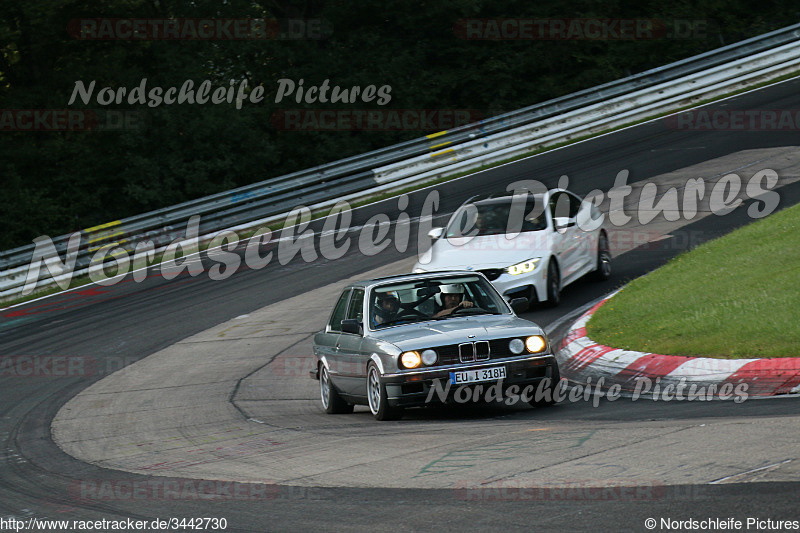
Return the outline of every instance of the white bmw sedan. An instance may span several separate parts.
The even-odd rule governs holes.
[[[414,273],[451,270],[481,271],[507,300],[525,296],[530,303],[544,302],[554,307],[560,303],[560,291],[569,284],[590,272],[602,281],[611,276],[611,258],[608,235],[598,209],[591,203],[564,189],[552,189],[543,194],[513,195],[509,192],[474,197],[469,199],[453,214],[445,228],[433,228],[428,234],[435,242],[414,266]]]

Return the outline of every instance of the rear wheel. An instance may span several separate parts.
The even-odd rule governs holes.
[[[607,235],[603,231],[598,240],[598,248],[596,269],[594,274],[596,280],[601,281],[608,280],[611,276],[611,257],[608,239]]]
[[[557,264],[555,260],[551,259],[548,266],[547,281],[547,297],[546,304],[551,307],[555,307],[559,305],[560,301],[560,276]]]
[[[370,363],[367,374],[367,393],[370,411],[371,411],[376,420],[382,421],[393,420],[401,418],[403,413],[403,409],[396,407],[390,407],[388,403],[386,388],[380,381],[380,373],[377,367],[374,363]]]
[[[332,383],[327,369],[324,365],[321,367],[319,380],[321,399],[323,407],[328,414],[348,414],[353,412],[354,406],[347,403],[341,398]]]

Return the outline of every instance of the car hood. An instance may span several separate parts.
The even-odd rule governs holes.
[[[474,315],[476,316],[459,317],[408,324],[392,327],[374,332],[370,336],[393,344],[404,351],[454,344],[476,340],[487,340],[497,338],[543,334],[542,329],[533,322],[511,315]]]
[[[546,257],[551,251],[551,231],[523,232],[513,239],[507,239],[505,234],[481,236],[469,239],[463,238],[441,238],[434,242],[430,250],[423,255],[415,266],[428,271],[439,270],[461,269],[468,266],[475,270],[495,268],[504,268],[527,260],[536,257]]]

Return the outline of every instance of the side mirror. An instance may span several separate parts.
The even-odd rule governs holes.
[[[515,314],[519,314],[527,311],[529,307],[529,303],[528,298],[523,297],[519,297],[511,300],[510,305]]]
[[[556,231],[562,231],[567,228],[575,225],[575,220],[568,217],[556,217],[553,219],[554,229]]]
[[[362,334],[361,325],[360,321],[356,319],[345,319],[341,321],[342,331],[343,333],[347,333],[360,335]]]
[[[435,227],[430,230],[427,234],[430,238],[435,240],[440,238],[444,232],[444,228],[442,227]]]

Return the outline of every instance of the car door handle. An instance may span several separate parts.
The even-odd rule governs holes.
[[[335,350],[338,351],[340,350],[340,345],[338,344],[335,345]]]

